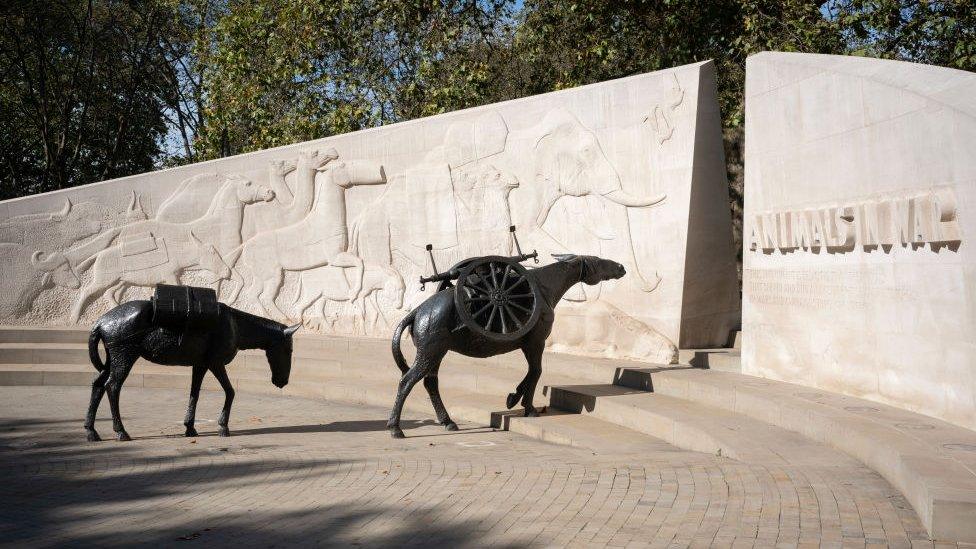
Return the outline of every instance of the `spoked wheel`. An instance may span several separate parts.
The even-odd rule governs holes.
[[[473,261],[461,270],[455,289],[455,304],[462,322],[475,333],[496,341],[511,341],[522,337],[535,326],[541,312],[540,305],[542,296],[536,282],[527,275],[527,271],[520,263],[501,256],[488,256]]]

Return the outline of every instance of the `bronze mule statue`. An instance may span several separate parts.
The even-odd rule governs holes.
[[[270,367],[272,384],[280,388],[288,384],[292,358],[292,336],[301,324],[289,326],[217,303],[215,294],[211,294],[210,313],[204,326],[193,326],[193,320],[202,316],[182,311],[187,321],[180,327],[160,321],[161,313],[160,302],[140,300],[123,303],[101,316],[90,331],[89,350],[91,362],[99,372],[92,384],[91,398],[85,424],[89,442],[101,440],[93,425],[97,410],[104,393],[108,392],[114,430],[119,441],[131,440],[122,423],[119,408],[119,398],[122,387],[134,363],[141,357],[156,364],[192,367],[190,398],[184,422],[186,436],[198,436],[194,427],[196,406],[203,379],[210,370],[225,392],[225,401],[218,422],[220,436],[229,436],[228,421],[235,393],[225,368],[241,349],[264,349]],[[103,364],[98,353],[99,342],[104,342],[107,360]],[[211,290],[169,286],[170,290]]]
[[[456,430],[457,426],[447,412],[440,395],[438,385],[438,371],[442,360],[449,350],[468,356],[483,358],[521,349],[528,363],[528,372],[512,394],[508,395],[506,406],[512,409],[521,399],[525,416],[538,416],[532,400],[542,371],[542,355],[555,318],[554,309],[563,296],[571,287],[580,282],[590,285],[623,277],[627,272],[621,263],[599,257],[561,254],[552,256],[558,260],[551,265],[529,270],[525,273],[539,289],[542,297],[535,305],[541,309],[533,326],[523,336],[505,341],[494,340],[476,333],[459,317],[453,288],[442,289],[419,305],[400,322],[393,334],[392,349],[395,361],[402,373],[395,402],[387,426],[394,438],[404,438],[400,425],[401,413],[406,398],[416,383],[422,379],[433,405],[439,423],[449,430]],[[409,326],[417,351],[413,365],[409,368],[400,348],[401,335]]]

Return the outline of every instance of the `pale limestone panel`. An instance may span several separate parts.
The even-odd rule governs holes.
[[[745,226],[743,289],[743,372],[864,397],[932,415],[969,428],[976,428],[976,259],[967,240],[976,230],[971,211],[976,205],[976,116],[976,75],[955,70],[888,61],[804,54],[762,53],[747,62]],[[840,209],[849,219],[827,221],[824,238],[796,242],[793,237],[805,226],[797,214],[815,215]],[[769,226],[788,237],[755,247],[753,232]],[[878,243],[864,232],[871,224],[872,212],[880,212]],[[851,243],[838,245],[844,230],[859,234]],[[769,223],[759,215],[790,217]]]
[[[618,260],[629,270],[625,279],[572,290],[566,297],[550,344],[568,352],[662,362],[672,361],[678,342],[704,346],[722,345],[739,322],[714,67],[708,62],[422,119],[0,203],[0,252],[3,256],[0,292],[0,323],[46,325],[89,323],[119,301],[147,297],[156,283],[186,283],[215,286],[226,303],[280,320],[303,320],[308,329],[333,334],[386,336],[408,310],[431,295],[432,285],[422,292],[417,278],[432,271],[424,246],[431,243],[440,270],[470,256],[515,253],[507,227],[516,224],[523,250],[538,250],[545,264],[553,253],[591,254]]]

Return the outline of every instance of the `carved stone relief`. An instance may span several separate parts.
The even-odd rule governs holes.
[[[513,106],[489,107],[431,124],[379,130],[219,161],[172,182],[160,191],[147,183],[126,187],[129,205],[121,211],[94,203],[67,204],[57,212],[16,216],[0,222],[0,254],[10,258],[4,272],[24,282],[4,284],[0,299],[0,319],[17,321],[46,288],[58,288],[57,296],[46,298],[67,323],[91,318],[127,296],[129,289],[184,281],[215,286],[225,303],[281,320],[300,320],[320,332],[384,335],[412,304],[425,298],[416,280],[431,269],[425,246],[432,243],[436,265],[442,270],[467,257],[515,253],[508,227],[516,224],[522,248],[541,254],[582,253],[612,258],[626,266],[628,277],[570,291],[564,298],[570,302],[586,301],[587,324],[604,322],[603,331],[566,329],[556,345],[598,354],[612,340],[614,355],[662,362],[675,346],[661,331],[633,315],[635,310],[655,301],[660,279],[651,259],[636,252],[632,211],[670,205],[669,186],[643,176],[647,162],[616,150],[605,121],[586,119],[571,102],[560,101],[523,115]],[[634,106],[613,123],[661,137],[650,145],[685,137],[675,132],[673,114],[685,97],[677,75],[662,74],[649,97],[663,97],[648,118],[646,107]],[[618,170],[619,162],[640,163],[641,169]],[[147,214],[144,204],[159,206]]]

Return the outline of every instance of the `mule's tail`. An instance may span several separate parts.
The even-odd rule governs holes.
[[[97,323],[92,329],[90,333],[88,345],[90,361],[99,372],[106,370],[106,364],[101,361],[98,350],[99,341],[100,342],[104,340],[100,326]],[[108,350],[106,347],[106,355],[108,354]]]
[[[405,318],[401,320],[394,331],[392,342],[392,351],[395,362],[402,373],[405,375],[409,368],[401,350],[401,337],[406,328],[412,326],[414,322],[416,313],[415,311],[411,311]]]

